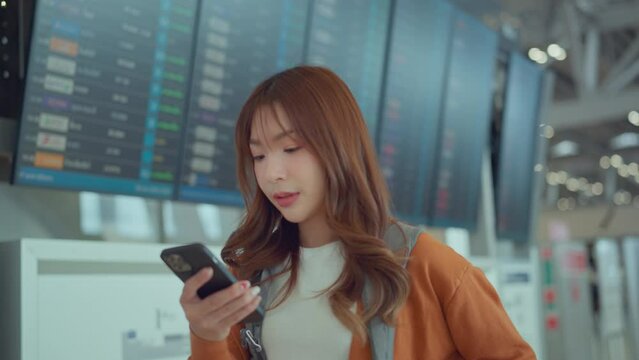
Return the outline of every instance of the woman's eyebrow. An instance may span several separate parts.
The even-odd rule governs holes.
[[[289,136],[296,132],[293,130],[286,130],[272,137],[271,142],[276,142],[280,140],[285,137]],[[248,141],[250,145],[258,146],[262,146],[262,142],[258,139],[252,138]]]

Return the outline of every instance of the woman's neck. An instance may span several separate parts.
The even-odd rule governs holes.
[[[300,246],[308,248],[312,248],[321,246],[337,240],[334,236],[333,232],[328,225],[325,216],[319,215],[319,214],[303,222],[298,224],[299,230]]]

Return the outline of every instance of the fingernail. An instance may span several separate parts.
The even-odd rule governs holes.
[[[250,284],[250,282],[248,281],[241,281],[240,285],[242,289],[246,289],[249,288]]]
[[[253,296],[255,296],[259,294],[261,290],[259,286],[252,287],[250,291]]]

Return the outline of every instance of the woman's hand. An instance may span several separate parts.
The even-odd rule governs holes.
[[[249,288],[251,282],[245,281],[240,281],[222,290],[216,292],[201,300],[197,294],[197,290],[213,276],[213,268],[204,268],[186,281],[180,298],[180,302],[193,333],[206,340],[213,341],[222,341],[228,336],[231,327],[253,312],[258,306],[261,300],[259,287]]]

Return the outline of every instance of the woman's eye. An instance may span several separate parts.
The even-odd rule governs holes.
[[[256,155],[254,156],[253,157],[253,161],[259,161],[263,160],[265,156],[263,155]]]
[[[299,147],[293,147],[284,149],[284,152],[289,153],[293,153],[301,148],[301,147],[297,146]]]

